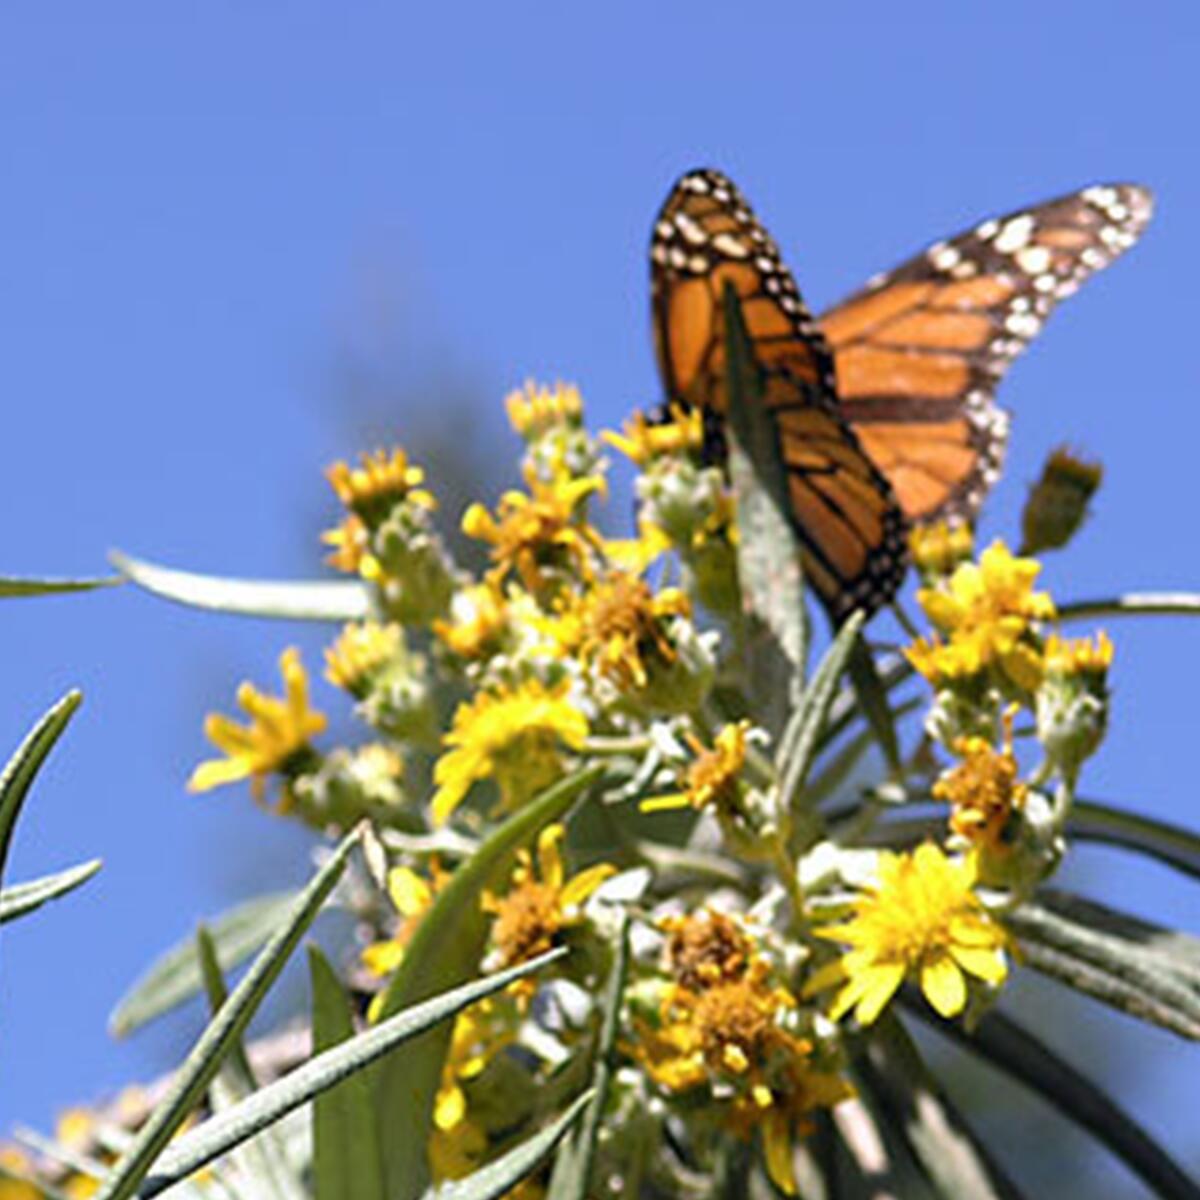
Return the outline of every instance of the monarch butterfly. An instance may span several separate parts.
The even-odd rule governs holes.
[[[651,247],[653,325],[658,359],[668,397],[722,415],[726,406],[722,293],[730,283],[740,299],[747,331],[768,382],[765,397],[776,417],[806,574],[836,622],[857,606],[873,611],[890,600],[905,576],[905,527],[940,519],[972,520],[1001,467],[1009,417],[994,401],[995,388],[1009,365],[1038,332],[1054,305],[1134,243],[1151,217],[1152,196],[1145,188],[1123,184],[1096,186],[994,219],[933,246],[813,319],[776,247],[732,181],[715,170],[695,170],[683,176],[672,189],[655,223]]]

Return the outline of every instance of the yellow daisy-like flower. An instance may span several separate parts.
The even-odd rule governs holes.
[[[1053,633],[1047,638],[1044,655],[1045,669],[1048,674],[1064,676],[1104,677],[1111,665],[1115,646],[1104,631],[1099,631],[1094,638],[1067,639]]]
[[[483,911],[493,914],[492,939],[503,967],[517,965],[552,949],[562,931],[582,921],[582,906],[602,883],[616,873],[616,867],[606,863],[596,864],[566,879],[560,848],[566,829],[556,822],[542,830],[538,837],[536,865],[528,850],[520,850],[508,890],[502,897],[485,892],[482,902]],[[517,990],[537,986],[524,980],[513,986]]]
[[[451,609],[452,620],[435,620],[432,626],[433,632],[451,653],[465,660],[472,661],[489,658],[498,651],[508,630],[508,615],[505,600],[496,586],[486,582],[463,589],[455,595]]]
[[[649,420],[644,413],[638,411],[624,425],[621,433],[606,431],[602,434],[603,439],[620,451],[641,468],[657,458],[699,452],[704,442],[704,423],[702,409],[671,403],[667,420],[659,422]]]
[[[673,544],[668,534],[660,526],[639,516],[637,537],[628,539],[607,539],[604,543],[604,552],[609,561],[622,569],[640,576],[659,558],[671,549]]]
[[[430,865],[430,878],[426,879],[410,868],[402,866],[391,868],[387,878],[388,895],[401,919],[390,938],[367,945],[361,952],[361,961],[369,973],[380,978],[390,976],[399,966],[408,945],[438,892],[450,878],[435,859]]]
[[[541,386],[528,380],[523,389],[515,390],[506,397],[505,406],[510,423],[515,431],[527,440],[534,440],[552,428],[559,426],[576,426],[581,423],[583,410],[582,400],[577,387],[559,382],[552,387]]]
[[[1029,787],[1018,781],[1018,766],[1012,751],[1012,732],[1015,705],[1004,716],[1004,747],[998,751],[984,738],[975,736],[960,738],[954,748],[963,762],[945,773],[932,787],[932,796],[952,804],[951,829],[962,838],[995,850],[1002,849],[1004,835],[1014,812],[1024,806]]]
[[[352,467],[344,461],[337,461],[327,469],[326,476],[342,504],[370,525],[385,517],[395,504],[405,499],[425,509],[437,507],[434,497],[420,486],[426,477],[423,469],[410,463],[404,450],[396,446],[390,453],[383,449],[361,454],[359,467]]]
[[[851,946],[838,961],[814,973],[804,992],[810,995],[837,983],[843,984],[832,1005],[831,1018],[838,1020],[853,1008],[859,1024],[866,1026],[876,1020],[906,978],[915,978],[931,1006],[946,1019],[962,1013],[968,998],[967,975],[996,986],[1006,979],[1007,965],[1004,952],[1009,940],[1003,927],[985,910],[972,888],[977,877],[974,856],[961,860],[948,858],[938,846],[927,842],[911,853],[880,852],[876,883],[854,902],[854,916],[848,921],[816,930],[819,936]]]
[[[395,658],[401,648],[402,631],[395,625],[385,625],[369,620],[346,625],[334,644],[325,650],[326,668],[325,675],[328,681],[360,698],[369,688],[373,676]]]
[[[668,935],[666,954],[668,969],[680,986],[693,991],[742,978],[755,954],[754,942],[741,921],[716,909],[704,908],[698,912],[664,918],[659,925]]]
[[[560,746],[578,750],[588,734],[588,720],[568,698],[568,683],[550,689],[534,678],[511,689],[480,693],[473,701],[459,705],[444,743],[451,748],[435,763],[434,778],[438,788],[431,803],[434,823],[443,824],[476,781],[495,777],[505,806],[513,806],[550,783],[560,773]]]
[[[1029,643],[1030,622],[1054,618],[1055,608],[1048,594],[1032,590],[1041,566],[1034,560],[1015,557],[999,539],[983,552],[978,564],[968,562],[958,566],[943,587],[919,589],[917,597],[926,614],[948,641],[918,639],[907,655],[916,669],[935,683],[976,673],[994,664],[1014,683],[1026,691],[1035,690],[1042,676],[1041,654]]]
[[[582,578],[590,578],[592,555],[602,548],[602,538],[581,515],[581,505],[588,496],[604,490],[604,480],[598,476],[564,477],[546,481],[527,471],[528,493],[509,491],[502,496],[494,518],[481,503],[472,504],[463,517],[462,528],[465,535],[492,544],[491,558],[495,564],[490,580],[497,585],[511,571],[515,572],[529,591],[537,593],[545,583],[544,570],[572,570]]]
[[[936,522],[929,525],[913,527],[909,535],[909,543],[912,559],[923,578],[934,579],[951,574],[958,566],[971,558],[973,553],[973,535],[970,526],[965,523]]]
[[[361,518],[350,512],[339,525],[321,534],[321,540],[332,549],[325,561],[337,570],[350,574],[359,574],[366,578],[377,578],[380,573],[378,561],[369,549],[369,532]]]
[[[700,809],[710,806],[727,809],[736,809],[740,774],[745,762],[747,735],[751,722],[744,720],[724,727],[718,734],[712,748],[707,747],[690,731],[684,734],[696,758],[683,772],[684,791],[650,798],[641,802],[640,811],[649,812],[690,807]]]
[[[561,602],[559,616],[545,625],[562,654],[575,656],[623,692],[646,688],[655,665],[670,665],[677,655],[667,631],[667,621],[676,616],[690,617],[691,605],[684,592],[670,587],[655,594],[647,583],[634,575],[615,570],[580,595],[572,595]]]
[[[250,718],[249,725],[242,725],[222,714],[212,713],[205,720],[205,734],[227,757],[202,763],[193,772],[187,785],[190,791],[201,792],[250,777],[255,798],[261,800],[264,795],[267,777],[274,772],[284,770],[299,756],[310,750],[310,739],[325,730],[328,718],[309,706],[308,678],[295,647],[284,650],[279,661],[284,684],[284,697],[261,694],[250,682],[243,683],[237,691],[237,702]]]

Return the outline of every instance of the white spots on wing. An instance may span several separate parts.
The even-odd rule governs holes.
[[[1055,275],[1047,273],[1036,276],[1033,281],[1033,286],[1035,290],[1041,293],[1050,294],[1056,292],[1059,286],[1059,281]]]
[[[1081,252],[1080,260],[1084,267],[1091,271],[1099,270],[1107,266],[1110,259],[1095,247],[1087,247]]]
[[[1034,229],[1035,221],[1031,214],[1025,213],[1007,220],[994,239],[994,250],[1004,254],[1013,254],[1025,247]]]
[[[708,239],[706,232],[701,224],[693,219],[690,215],[684,212],[678,212],[675,216],[675,225],[684,240],[694,247],[704,245]]]
[[[1111,206],[1119,202],[1119,196],[1116,189],[1108,186],[1094,186],[1086,189],[1081,193],[1084,200],[1093,206],[1103,211],[1107,211]]]
[[[777,273],[777,263],[772,257],[765,255],[759,255],[756,259],[755,263],[756,269],[765,276],[771,275]]]
[[[978,264],[968,259],[963,259],[954,265],[949,272],[952,278],[959,280],[969,279],[975,276],[979,270]]]
[[[880,272],[870,277],[864,286],[864,290],[877,290],[886,284],[890,278],[890,272]]]
[[[1041,327],[1041,322],[1039,318],[1027,312],[1018,312],[1014,311],[1007,318],[1005,322],[1005,329],[1020,338],[1028,340],[1034,337],[1039,331]]]
[[[727,257],[737,259],[744,259],[750,256],[751,250],[744,240],[728,232],[720,232],[712,240],[713,248]]]
[[[656,242],[652,245],[651,252],[652,261],[660,266],[666,266],[668,259],[668,247],[661,242]]]
[[[681,183],[682,188],[698,195],[707,195],[710,190],[710,185],[708,179],[702,174],[694,174],[685,178]]]
[[[985,221],[976,227],[975,233],[978,238],[986,242],[991,240],[999,230],[1000,226],[998,221],[994,219],[990,219]]]
[[[683,270],[687,264],[688,256],[682,248],[673,244],[668,250],[668,262],[671,267],[677,270]]]
[[[945,242],[939,242],[929,248],[925,254],[934,268],[940,271],[949,272],[961,261],[962,256],[960,250]]]
[[[1047,271],[1051,265],[1052,259],[1051,252],[1046,247],[1034,245],[1024,247],[1018,250],[1014,256],[1015,260],[1022,271],[1034,277]]]
[[[697,275],[705,274],[709,269],[711,265],[708,258],[702,254],[693,254],[687,260],[687,264],[688,270]]]

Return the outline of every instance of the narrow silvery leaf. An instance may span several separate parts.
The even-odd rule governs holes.
[[[560,1144],[546,1200],[587,1200],[601,1121],[607,1101],[613,1066],[613,1056],[619,1024],[629,957],[628,916],[623,915],[616,933],[614,954],[603,1002],[600,1036],[596,1049],[592,1086],[592,1099],[578,1131]]]
[[[860,637],[855,640],[847,662],[850,679],[860,707],[879,745],[893,779],[898,779],[902,773],[899,745],[888,697],[888,688],[864,639]]]
[[[398,1045],[444,1021],[471,1004],[502,989],[565,955],[560,948],[515,967],[466,985],[417,1005],[319,1054],[225,1112],[212,1117],[170,1144],[135,1194],[141,1199],[155,1196],[332,1087],[371,1064]],[[412,1131],[405,1131],[405,1136],[415,1136]]]
[[[279,927],[189,1053],[164,1096],[130,1146],[101,1185],[96,1200],[125,1200],[135,1194],[156,1160],[196,1104],[233,1045],[237,1042],[275,979],[339,879],[359,836],[354,832],[347,836],[279,922]]]
[[[206,575],[164,567],[114,551],[110,556],[113,563],[128,579],[154,594],[187,606],[243,615],[340,623],[363,619],[371,614],[370,593],[363,583],[352,581],[322,581],[300,582],[253,580]]]
[[[938,1031],[1038,1093],[1066,1117],[1090,1133],[1144,1181],[1155,1195],[1170,1200],[1200,1200],[1200,1188],[1178,1164],[1110,1097],[1034,1035],[995,1009],[984,1016],[969,1035],[958,1023],[940,1020],[919,1000],[905,1007]]]
[[[82,701],[82,693],[73,690],[46,712],[25,738],[0,773],[0,879],[3,878],[15,826],[30,787],[40,768]]]
[[[62,578],[0,578],[0,598],[11,598],[30,597],[86,591],[118,585],[125,581],[119,576],[74,579]]]
[[[578,1098],[565,1113],[548,1126],[499,1159],[462,1180],[452,1182],[426,1193],[426,1200],[498,1200],[529,1175],[545,1160],[582,1114],[592,1097],[589,1091]]]
[[[201,992],[203,983],[193,939],[188,938],[167,951],[136,981],[118,1004],[109,1021],[109,1032],[116,1037],[124,1036]],[[224,970],[231,970],[258,950],[278,928],[281,919],[297,896],[293,890],[260,896],[241,903],[207,924]]]
[[[737,507],[739,580],[747,610],[770,630],[790,669],[788,688],[794,703],[802,686],[808,633],[799,545],[791,523],[786,480],[774,419],[764,404],[758,370],[735,291],[729,286],[723,296],[727,361],[729,468]]]
[[[315,1200],[384,1200],[385,1192],[378,1127],[372,1107],[372,1092],[367,1072],[359,1072],[317,1096],[312,1103],[313,1153],[313,1184]],[[350,1001],[332,967],[318,948],[310,945],[309,954],[312,1000],[313,1053],[320,1053],[347,1042],[355,1033]]]
[[[1158,593],[1131,593],[1113,597],[1070,602],[1056,606],[1058,619],[1071,620],[1101,616],[1172,615],[1200,615],[1200,593],[1162,592]]]
[[[1195,878],[1200,878],[1200,835],[1178,826],[1100,802],[1075,799],[1068,820],[1068,834],[1078,839],[1099,841],[1153,857]]]
[[[101,860],[95,859],[57,873],[20,884],[13,885],[0,891],[0,924],[17,918],[35,910],[45,903],[69,893],[95,875],[102,865]]]
[[[517,850],[532,841],[541,829],[562,817],[585,791],[602,778],[604,767],[591,767],[565,779],[514,813],[460,866],[421,919],[399,967],[384,991],[381,1012],[385,1017],[475,977],[486,941],[487,923],[479,902],[483,891],[503,884]],[[380,1135],[389,1197],[410,1198],[420,1195],[428,1183],[426,1147],[451,1028],[446,1025],[404,1047],[380,1065],[375,1108],[381,1122]]]

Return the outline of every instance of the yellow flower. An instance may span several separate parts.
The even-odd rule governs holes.
[[[396,625],[385,625],[369,620],[346,625],[334,645],[325,650],[326,667],[325,676],[329,682],[344,689],[360,699],[369,688],[372,677],[398,655],[401,649],[402,630]]]
[[[999,539],[984,551],[978,563],[960,564],[943,587],[919,589],[916,597],[931,621],[949,641],[919,639],[907,654],[916,669],[936,684],[981,671],[994,664],[1018,687],[1032,692],[1040,681],[1042,669],[1041,656],[1030,642],[1030,622],[1054,618],[1055,608],[1048,594],[1032,591],[1041,565],[1034,560],[1014,557]]]
[[[577,426],[581,423],[583,407],[580,394],[576,386],[557,383],[551,388],[537,385],[532,381],[526,381],[523,390],[515,390],[506,397],[505,404],[509,420],[514,430],[527,440],[534,440],[555,426]]]
[[[326,475],[338,498],[345,506],[371,526],[383,520],[398,501],[407,499],[422,508],[431,509],[436,506],[432,494],[420,487],[424,479],[424,469],[410,464],[404,449],[397,447],[389,453],[382,449],[360,455],[361,466],[353,468],[343,461],[334,462],[327,470]]]
[[[744,977],[755,952],[753,940],[740,921],[716,909],[704,908],[698,912],[664,918],[659,925],[668,935],[666,955],[669,970],[676,981],[684,988],[694,991]]]
[[[909,535],[909,545],[913,561],[923,578],[936,578],[948,575],[958,566],[971,558],[973,551],[973,537],[971,527],[965,523],[936,522],[925,526],[914,526]]]
[[[400,964],[407,946],[438,892],[450,878],[435,859],[430,865],[430,879],[426,879],[408,867],[400,866],[392,868],[388,873],[387,884],[389,897],[401,918],[390,938],[369,944],[362,950],[361,960],[368,973],[383,979],[392,974]]]
[[[684,791],[650,798],[641,802],[641,811],[648,812],[689,807],[700,809],[710,806],[736,811],[738,796],[738,778],[745,761],[746,743],[750,722],[744,720],[735,724],[727,725],[719,732],[711,749],[707,747],[689,731],[685,736],[696,758],[683,772]]]
[[[359,574],[366,578],[377,578],[381,573],[378,561],[369,549],[369,532],[360,517],[351,512],[337,527],[322,534],[322,541],[333,548],[325,560],[336,569],[351,574]]]
[[[819,936],[851,946],[838,961],[814,973],[804,992],[809,995],[836,983],[843,984],[833,1003],[831,1015],[836,1021],[853,1008],[858,1022],[865,1026],[876,1020],[907,976],[915,978],[934,1010],[947,1019],[962,1012],[968,997],[967,974],[994,986],[1003,983],[1008,969],[1003,952],[1009,941],[1003,927],[985,910],[972,889],[976,876],[975,858],[949,859],[938,846],[927,842],[911,853],[880,852],[876,883],[855,901],[851,920],[817,930]]]
[[[40,1188],[15,1176],[34,1176],[34,1164],[26,1154],[16,1146],[5,1145],[0,1147],[0,1200],[41,1200],[43,1194]]]
[[[451,611],[453,620],[438,620],[433,623],[433,632],[452,653],[465,660],[478,660],[490,657],[499,650],[508,626],[508,616],[505,601],[496,586],[486,582],[463,589],[455,595]]]
[[[625,423],[620,434],[608,431],[602,434],[603,438],[642,468],[656,458],[699,452],[704,442],[703,411],[697,407],[688,407],[672,403],[669,408],[666,421],[652,421],[639,411]]]
[[[506,807],[517,804],[551,782],[560,772],[560,744],[578,750],[589,732],[585,715],[567,698],[567,682],[552,689],[536,680],[529,680],[512,689],[480,693],[472,702],[460,704],[454,716],[452,728],[443,740],[450,748],[435,764],[434,779],[439,788],[431,801],[434,823],[443,824],[476,781],[495,777]]]
[[[544,480],[527,471],[528,494],[511,490],[502,495],[495,518],[480,503],[473,504],[464,515],[461,528],[467,536],[492,544],[491,558],[495,564],[490,579],[496,585],[511,571],[515,571],[529,591],[537,593],[547,583],[542,571],[573,570],[580,578],[590,578],[592,554],[602,547],[602,539],[581,514],[581,505],[588,496],[604,490],[604,480],[598,476]]]
[[[543,828],[537,839],[537,864],[527,850],[520,851],[508,891],[500,897],[484,893],[483,910],[494,915],[492,938],[503,967],[516,965],[553,948],[560,932],[582,921],[582,905],[602,883],[616,873],[616,867],[606,863],[596,864],[566,879],[560,848],[566,830],[558,823]]]
[[[286,695],[277,697],[260,693],[249,683],[243,683],[237,693],[237,702],[252,720],[244,726],[221,714],[210,714],[205,720],[205,734],[227,757],[202,763],[193,772],[188,784],[189,791],[200,792],[250,777],[255,798],[261,799],[265,791],[266,779],[273,772],[287,769],[310,748],[310,739],[326,729],[327,717],[309,707],[307,675],[301,663],[298,650],[293,647],[284,651],[279,661]]]
[[[1029,787],[1017,780],[1018,768],[1012,749],[1013,706],[1004,716],[1004,748],[998,752],[985,738],[974,736],[959,738],[954,747],[963,762],[947,772],[932,786],[932,796],[952,804],[951,829],[962,838],[994,850],[1002,849],[1004,836],[1014,812],[1024,806]]]
[[[607,539],[604,543],[604,552],[609,561],[618,567],[638,575],[642,574],[660,557],[671,549],[673,544],[667,533],[653,521],[640,517],[638,521],[638,537],[628,539]]]
[[[1051,675],[1097,677],[1103,679],[1111,665],[1114,652],[1113,643],[1104,631],[1098,631],[1094,641],[1088,638],[1066,639],[1057,634],[1051,634],[1046,641],[1044,657],[1046,672]]]
[[[561,653],[575,656],[623,692],[645,689],[650,681],[649,672],[659,665],[668,665],[676,660],[676,651],[667,632],[667,624],[674,616],[690,617],[691,607],[685,593],[670,587],[655,594],[644,581],[623,571],[614,571],[581,594],[562,599],[559,616],[545,624]]]
[[[1030,491],[1022,515],[1022,554],[1032,554],[1063,546],[1069,541],[1087,517],[1089,501],[1102,482],[1103,472],[1101,464],[1084,461],[1064,447],[1058,447],[1047,459],[1040,478]]]

